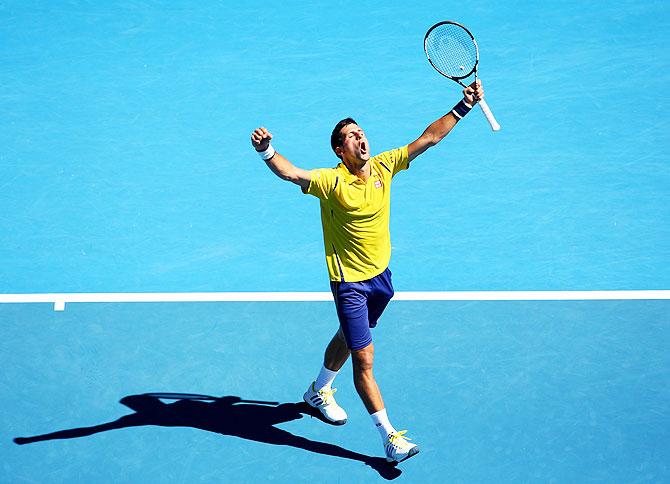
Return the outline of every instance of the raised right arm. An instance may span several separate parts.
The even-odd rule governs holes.
[[[273,149],[270,144],[273,135],[264,127],[260,127],[252,132],[251,139],[252,145],[257,152],[259,152],[267,165],[277,176],[284,180],[290,181],[305,190],[309,187],[311,180],[311,175],[309,171],[296,167],[287,159]]]

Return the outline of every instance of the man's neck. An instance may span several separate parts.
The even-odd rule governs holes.
[[[364,181],[367,181],[369,177],[371,172],[369,160],[363,161],[361,166],[355,161],[345,160],[343,162],[347,168],[351,173],[359,178]]]

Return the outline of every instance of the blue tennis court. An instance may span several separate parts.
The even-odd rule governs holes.
[[[3,360],[0,482],[382,482],[666,482],[670,481],[670,189],[668,94],[670,8],[666,2],[566,2],[551,6],[523,1],[453,5],[433,2],[359,2],[354,5],[287,1],[245,6],[226,2],[197,5],[187,2],[8,2],[0,3],[0,345]],[[392,300],[374,333],[376,374],[392,421],[422,447],[419,455],[394,467],[386,464],[379,438],[353,386],[350,361],[335,381],[338,403],[348,410],[349,422],[341,428],[324,423],[301,399],[320,367],[324,348],[339,325],[333,302],[293,296],[328,292],[318,201],[275,177],[253,151],[248,136],[260,124],[271,130],[276,150],[304,169],[336,166],[328,138],[336,121],[350,115],[364,127],[374,153],[408,144],[460,99],[462,89],[430,68],[423,51],[423,36],[432,23],[455,19],[470,27],[478,39],[486,98],[503,129],[494,134],[476,109],[445,138],[394,179],[391,225],[393,282],[399,294],[477,292],[481,300]],[[135,294],[255,293],[258,300],[205,302],[129,302]],[[533,291],[613,291],[608,300],[527,300]],[[88,303],[27,303],[33,295],[91,295]],[[519,291],[515,300],[487,301],[487,292]],[[628,298],[630,291],[656,291],[650,298]],[[264,301],[267,293],[286,294],[284,300]],[[101,294],[129,294],[109,303]]]

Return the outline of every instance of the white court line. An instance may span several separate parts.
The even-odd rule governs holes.
[[[70,293],[22,294],[0,294],[0,303],[53,303],[55,311],[64,311],[66,303],[82,303],[183,302],[289,302],[332,301],[332,294],[328,292],[197,292],[195,293]],[[408,301],[556,301],[579,300],[665,300],[670,299],[670,290],[614,290],[610,291],[397,291],[393,300]]]

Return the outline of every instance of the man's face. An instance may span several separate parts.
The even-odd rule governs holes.
[[[360,162],[366,162],[370,157],[369,144],[364,132],[357,124],[349,124],[342,128],[340,132],[342,143],[342,147],[337,149],[342,158],[348,160],[356,160]]]

